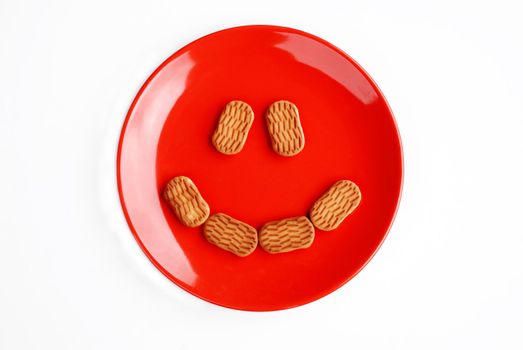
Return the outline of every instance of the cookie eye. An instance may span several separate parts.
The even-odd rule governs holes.
[[[221,114],[218,124],[212,137],[212,142],[216,149],[220,152],[227,155],[231,155],[239,153],[243,148],[247,138],[248,133],[254,120],[254,114],[251,107],[247,103],[240,101],[231,101],[226,105]]]
[[[273,103],[267,110],[266,117],[267,126],[271,137],[273,150],[280,155],[288,157],[296,155],[304,148],[305,140],[303,130],[301,126],[298,109],[292,102],[282,100]]]

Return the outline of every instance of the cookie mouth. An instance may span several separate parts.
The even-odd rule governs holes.
[[[308,248],[313,244],[315,236],[315,228],[324,231],[336,230],[340,225],[359,205],[362,198],[361,191],[355,183],[345,179],[335,182],[312,206],[308,214],[269,222],[264,225],[259,232],[253,227],[224,213],[217,213],[210,216],[210,208],[191,179],[185,176],[177,176],[170,180],[164,188],[163,196],[181,223],[189,227],[197,227],[203,225],[203,235],[209,243],[240,257],[247,257],[260,245],[262,249],[271,254],[283,253]],[[272,144],[272,149],[278,154],[284,157],[291,157],[304,150],[305,138],[296,105],[289,101],[282,100],[272,103],[266,112],[266,120]],[[243,148],[254,119],[254,114],[251,107],[243,101],[231,101],[224,108],[211,140],[217,151],[227,155],[238,154]]]
[[[169,181],[164,190],[164,197],[180,222],[189,227],[197,227],[203,225],[203,234],[207,241],[242,258],[253,252],[259,244],[263,250],[271,254],[284,253],[299,249],[309,248],[313,243],[315,235],[315,228],[324,231],[332,231],[337,229],[341,224],[359,205],[362,198],[360,190],[356,184],[348,180],[339,180],[328,189],[313,205],[309,213],[302,216],[287,218],[266,223],[259,232],[253,227],[224,213],[217,213],[210,216],[210,208],[191,179],[184,176],[178,176]]]

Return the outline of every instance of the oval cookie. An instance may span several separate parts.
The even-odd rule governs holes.
[[[313,206],[310,212],[310,219],[316,228],[326,231],[330,231],[336,229],[348,215],[354,211],[359,204],[362,198],[360,190],[356,184],[348,180],[340,180],[330,187],[331,188],[318,199]]]
[[[271,254],[288,252],[294,250],[308,248],[312,243],[314,239],[314,228],[311,222],[303,216],[268,222],[262,228],[259,235],[259,241],[262,248]]]
[[[242,149],[245,143],[249,131],[254,119],[254,114],[251,108],[247,103],[240,101],[231,101],[226,105],[221,114],[218,124],[212,137],[212,143],[218,151],[224,154],[230,155],[239,153]]]
[[[258,237],[256,229],[251,226],[222,213],[218,213],[211,216],[206,222],[204,226],[204,236],[209,242],[217,246],[238,256],[243,257],[249,255],[256,249],[258,242]]]
[[[167,184],[164,190],[164,197],[171,207],[180,221],[185,225],[189,227],[197,227],[204,223],[208,217],[210,212],[209,206],[202,197],[192,180],[184,176],[179,176],[170,180]]]
[[[299,153],[304,148],[305,140],[304,134],[301,125],[297,107],[291,102],[282,100],[282,101],[273,102],[267,111],[266,118],[268,128],[271,138],[273,151],[283,156],[293,156]]]

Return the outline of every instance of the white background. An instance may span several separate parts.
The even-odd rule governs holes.
[[[203,3],[196,1],[0,1],[0,349],[296,349],[340,348],[349,349],[523,349],[523,93],[523,24],[521,1],[347,1],[333,2],[225,1]],[[243,24],[274,24],[295,27],[317,35],[344,49],[364,67],[381,87],[396,115],[404,145],[405,177],[403,196],[396,222],[378,254],[356,278],[338,291],[314,303],[288,311],[268,313],[240,312],[213,306],[183,292],[160,274],[142,254],[127,228],[119,206],[115,182],[115,154],[119,130],[129,104],[144,80],[165,58],[185,44],[209,32]]]

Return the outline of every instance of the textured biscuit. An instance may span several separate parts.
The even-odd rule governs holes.
[[[210,212],[209,206],[202,197],[194,183],[187,177],[181,175],[170,180],[167,184],[164,190],[164,197],[171,207],[180,221],[185,225],[191,227],[197,227],[204,223],[208,217]]]
[[[218,124],[212,137],[212,143],[218,151],[224,154],[230,155],[239,153],[242,149],[244,145],[250,128],[254,119],[254,114],[251,108],[247,103],[240,101],[231,101],[226,105],[221,114]]]
[[[359,204],[362,198],[361,193],[357,185],[348,180],[340,180],[330,187],[331,188],[318,199],[313,206],[310,212],[310,218],[315,227],[325,231],[335,230],[347,216],[354,211]]]
[[[238,256],[243,257],[249,255],[256,249],[258,242],[258,235],[256,229],[223,213],[219,213],[211,216],[206,222],[203,229],[205,238],[211,243]]]
[[[267,111],[266,116],[267,124],[271,138],[273,150],[277,153],[283,156],[292,156],[297,154],[304,148],[305,140],[303,131],[301,125],[297,107],[291,102],[282,100],[282,101],[273,102]]]
[[[314,239],[314,228],[311,222],[305,216],[300,216],[267,223],[262,228],[259,235],[259,241],[262,248],[266,251],[273,254],[287,252],[298,249],[308,248],[312,243]]]

